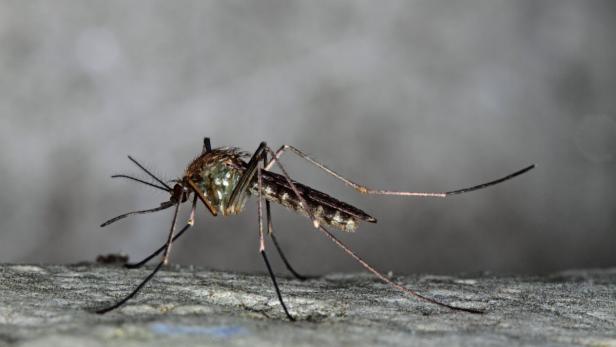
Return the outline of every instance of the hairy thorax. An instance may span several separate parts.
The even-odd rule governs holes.
[[[220,148],[201,155],[191,162],[185,173],[185,177],[191,180],[203,194],[203,198],[209,202],[209,205],[224,215],[229,215],[236,214],[242,211],[249,195],[248,191],[242,192],[231,207],[229,200],[243,173],[245,164],[242,159],[246,154],[234,148]]]

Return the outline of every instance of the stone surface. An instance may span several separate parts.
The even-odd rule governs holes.
[[[0,264],[0,345],[43,346],[108,346],[120,344],[130,346],[154,345],[253,346],[291,345],[296,346],[331,345],[378,346],[401,345],[440,346],[461,345],[563,345],[616,346],[616,269],[572,271],[539,277],[511,277],[482,274],[452,277],[426,275],[394,277],[395,281],[445,302],[461,306],[486,309],[485,315],[457,312],[409,297],[366,274],[335,274],[302,282],[294,279],[280,278],[280,285],[292,313],[298,318],[297,322],[286,321],[268,276],[210,271],[202,268],[173,266],[163,269],[139,295],[122,308],[104,315],[91,314],[92,309],[105,306],[129,292],[151,269],[127,270],[118,265],[83,264],[63,265]]]

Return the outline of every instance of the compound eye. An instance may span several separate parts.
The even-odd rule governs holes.
[[[176,201],[185,200],[185,188],[181,185],[178,183],[176,183],[173,188],[173,193],[172,198]]]

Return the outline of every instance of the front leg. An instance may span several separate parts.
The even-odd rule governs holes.
[[[174,242],[187,230],[194,225],[196,210],[197,196],[196,194],[193,200],[191,212],[190,217],[186,225],[173,237],[172,242]],[[153,258],[158,255],[166,249],[166,243],[147,257],[140,261],[136,263],[128,263],[123,266],[130,269],[140,268],[148,262]]]
[[[175,204],[175,210],[174,215],[168,237],[166,242],[164,246],[164,252],[162,256],[160,261],[154,269],[135,289],[122,299],[110,306],[97,310],[96,313],[103,314],[113,310],[123,305],[137,294],[154,276],[161,268],[162,266],[167,264],[169,258],[171,246],[174,239],[176,223],[180,205],[182,200],[178,200]]]

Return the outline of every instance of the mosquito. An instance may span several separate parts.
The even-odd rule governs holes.
[[[234,147],[211,148],[210,138],[205,137],[201,154],[189,164],[181,178],[171,181],[175,183],[172,187],[157,177],[132,157],[127,157],[156,182],[154,183],[127,175],[113,175],[112,178],[123,178],[141,183],[171,194],[169,200],[154,208],[129,212],[108,220],[101,225],[101,228],[131,215],[151,213],[174,208],[171,225],[166,241],[162,246],[140,262],[124,264],[128,268],[139,268],[161,253],[160,260],[151,273],[130,293],[114,304],[96,311],[101,314],[111,311],[123,305],[137,294],[169,260],[171,248],[174,242],[195,224],[197,202],[201,201],[213,216],[229,216],[241,213],[244,209],[248,198],[253,195],[257,197],[259,253],[262,257],[274,287],[279,302],[287,318],[291,321],[295,320],[288,310],[267,256],[263,220],[263,200],[265,204],[267,232],[286,267],[293,276],[300,280],[307,279],[293,269],[277,241],[272,226],[270,203],[277,203],[310,219],[313,226],[367,270],[383,281],[406,294],[452,310],[474,313],[484,313],[480,309],[460,307],[445,303],[394,282],[357,255],[331,232],[325,226],[348,232],[356,230],[361,222],[376,223],[376,219],[359,209],[291,179],[279,158],[285,153],[290,152],[312,164],[363,194],[443,198],[482,189],[508,180],[525,173],[534,168],[534,164],[498,179],[470,187],[446,192],[411,192],[372,189],[349,180],[293,146],[283,145],[275,152],[263,141],[252,155]],[[176,233],[176,227],[180,205],[191,199],[191,211],[185,226]],[[274,164],[279,168],[281,174],[270,171]]]

